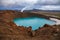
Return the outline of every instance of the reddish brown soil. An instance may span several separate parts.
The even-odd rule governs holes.
[[[2,11],[4,10],[0,10],[0,40],[60,40],[60,25],[54,25],[52,26],[45,24],[44,27],[40,28],[36,30],[32,30],[32,27],[28,27],[28,28],[21,26],[17,26],[13,21],[14,18],[23,17],[35,16],[34,15],[36,16],[48,18],[48,17],[43,16],[38,14],[28,13],[22,13],[17,11],[7,10]]]

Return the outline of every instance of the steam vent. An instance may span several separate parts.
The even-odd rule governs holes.
[[[60,20],[60,17],[56,17],[56,15],[60,14],[60,12],[46,12],[46,11],[44,11],[42,12],[41,10],[40,12],[20,12],[20,11],[16,11],[16,10],[0,10],[0,40],[60,40],[60,24],[57,25],[56,23],[57,21],[51,20],[50,18],[54,18]],[[19,18],[18,22],[19,21],[18,23],[16,23],[17,20]],[[54,14],[55,16],[52,16]],[[24,21],[22,21],[22,18]],[[43,19],[41,19],[42,17]],[[25,19],[27,19],[27,21]],[[44,21],[42,22],[42,20]],[[30,21],[29,23],[28,21]],[[18,23],[20,23],[19,25]],[[35,22],[35,25],[34,22]],[[30,23],[30,24],[27,24]],[[41,22],[40,21],[41,20]],[[46,20],[48,20],[46,21]],[[44,24],[42,25],[42,24]],[[27,25],[29,25],[27,26]],[[55,13],[55,14],[54,13]],[[17,19],[16,18],[17,18]],[[24,19],[23,18],[24,18]],[[45,21],[44,20],[45,20]],[[45,21],[46,21],[46,22]],[[47,21],[48,21],[48,22]],[[27,22],[28,22],[28,23]],[[42,23],[41,23],[42,22]],[[24,24],[23,24],[24,23]]]

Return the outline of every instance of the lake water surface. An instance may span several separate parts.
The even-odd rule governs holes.
[[[28,17],[26,18],[15,18],[14,21],[15,22],[17,26],[23,26],[27,27],[32,26],[32,30],[39,29],[37,28],[42,27],[46,24],[52,25],[56,22],[43,18],[37,17]]]

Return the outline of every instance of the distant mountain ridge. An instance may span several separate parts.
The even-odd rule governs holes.
[[[60,10],[43,10],[37,9],[33,9],[31,10],[24,10],[24,13],[26,11],[27,12],[32,11],[36,12],[40,11],[47,12],[60,12]]]

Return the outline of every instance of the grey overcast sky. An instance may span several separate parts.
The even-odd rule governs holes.
[[[28,9],[28,10],[31,9],[36,8],[34,9],[47,10],[60,10],[60,0],[0,0],[0,10],[8,10],[6,9],[11,10],[20,10],[25,8],[25,10]]]

